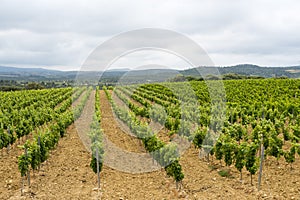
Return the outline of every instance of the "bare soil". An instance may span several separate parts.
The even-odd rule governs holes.
[[[7,148],[0,150],[0,199],[7,199],[11,196],[14,195],[15,191],[20,189],[22,184],[20,174],[18,170],[18,156],[20,156],[23,152],[21,145],[23,145],[27,139],[32,139],[35,132],[38,128],[36,128],[36,130],[32,132],[28,135],[21,138],[16,143],[11,146],[9,153],[7,153]],[[78,104],[82,96],[82,94],[77,100],[72,103],[74,104]],[[45,126],[46,125],[42,125],[40,128]]]
[[[185,176],[183,184],[185,192],[189,195],[189,199],[300,199],[300,173],[299,169],[300,163],[300,157],[296,158],[296,163],[293,164],[294,168],[292,171],[282,158],[279,162],[278,166],[276,159],[268,158],[263,167],[263,171],[262,182],[260,191],[257,190],[258,178],[257,174],[253,176],[253,185],[250,184],[250,174],[243,168],[243,180],[240,182],[240,173],[233,167],[225,167],[224,161],[222,167],[219,161],[214,160],[209,163],[205,158],[200,160],[198,156],[199,152],[194,147],[190,147],[180,159],[180,164],[182,165]],[[217,173],[221,170],[229,171],[231,177],[222,177]]]
[[[50,157],[42,167],[40,172],[35,174],[33,178],[32,185],[27,191],[25,196],[20,196],[20,179],[15,162],[7,157],[1,157],[1,163],[8,163],[9,168],[4,168],[1,164],[0,169],[1,184],[0,187],[0,199],[42,199],[159,199],[272,199],[300,199],[300,159],[298,156],[293,166],[293,171],[285,162],[283,158],[279,160],[279,164],[273,159],[269,157],[264,165],[262,181],[261,191],[257,191],[257,175],[253,176],[253,187],[250,183],[250,177],[244,168],[243,173],[243,182],[239,181],[240,173],[232,167],[221,166],[219,161],[214,160],[209,163],[204,159],[199,159],[197,149],[190,147],[182,156],[180,160],[185,176],[183,183],[183,188],[180,192],[176,190],[174,181],[170,178],[166,177],[164,170],[160,170],[148,173],[134,174],[122,172],[111,168],[104,165],[101,174],[101,191],[99,192],[95,189],[97,185],[96,180],[96,176],[89,167],[91,156],[80,140],[76,129],[73,125],[68,128],[66,136],[60,140],[56,149],[52,152]],[[102,118],[101,126],[103,127],[104,138],[106,137],[116,145],[129,151],[137,153],[143,151],[141,145],[137,139],[122,131],[114,118],[109,104],[102,90],[100,95]],[[227,170],[231,177],[222,177],[217,173],[221,170]],[[88,119],[89,112],[86,110],[83,115],[79,120]],[[93,107],[88,105],[93,103],[92,97],[90,98],[85,109]],[[16,173],[16,176],[8,177],[5,173],[11,174]]]

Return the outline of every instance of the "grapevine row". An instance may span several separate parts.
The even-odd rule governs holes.
[[[181,166],[179,163],[179,153],[176,144],[172,143],[166,144],[160,140],[158,138],[150,129],[146,123],[140,121],[132,112],[130,112],[126,109],[119,107],[112,99],[112,97],[108,90],[104,87],[105,92],[112,106],[114,112],[118,118],[130,128],[131,132],[137,136],[137,138],[141,139],[147,151],[150,152],[153,157],[161,166],[165,166],[165,170],[169,176],[172,176],[175,180],[177,185],[181,182],[184,177]]]
[[[55,119],[45,128],[39,130],[37,134],[32,141],[28,140],[25,143],[23,147],[27,151],[18,157],[18,168],[20,172],[22,177],[26,175],[30,169],[35,170],[46,160],[49,155],[49,151],[54,148],[58,142],[60,137],[63,137],[66,131],[66,128],[79,118],[86,103],[91,93],[92,89],[93,88],[89,88],[84,95],[77,106],[73,109],[69,109],[63,113],[59,115],[57,115]]]

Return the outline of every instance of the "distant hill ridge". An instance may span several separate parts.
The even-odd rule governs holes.
[[[239,65],[223,67],[217,67],[218,70],[221,75],[228,74],[232,73],[237,74],[249,76],[259,76],[267,78],[272,77],[281,77],[298,78],[300,75],[300,66],[275,67],[262,67],[257,65],[247,64],[241,64]],[[202,72],[205,72],[205,74],[209,74],[209,73],[213,68],[215,72],[215,67],[196,67],[198,68],[187,69],[189,70],[185,70],[181,73],[184,75],[188,75],[193,76],[198,74]]]
[[[296,78],[300,77],[300,66],[274,67],[262,67],[257,65],[249,64],[239,64],[241,65],[229,66],[221,66],[215,67],[207,66],[203,66],[195,68],[183,70],[159,69],[154,69],[136,70],[130,71],[130,69],[115,69],[106,71],[102,76],[108,79],[117,79],[125,74],[129,74],[131,76],[144,76],[148,78],[146,79],[152,78],[148,76],[155,76],[159,74],[165,77],[169,75],[172,76],[180,73],[186,76],[199,76],[199,72],[205,72],[205,74],[209,74],[210,71],[215,71],[216,67],[218,69],[221,75],[228,74],[237,74],[249,76],[258,76],[267,78],[272,77],[283,77]],[[0,80],[30,80],[34,81],[43,80],[70,80],[75,79],[78,72],[76,71],[65,71],[53,70],[41,68],[22,68],[14,67],[0,66]],[[97,73],[91,71],[89,72],[79,72],[82,74],[88,79],[91,78],[95,78],[95,74],[99,74],[99,72]]]

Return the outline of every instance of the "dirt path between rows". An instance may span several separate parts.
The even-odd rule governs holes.
[[[95,199],[97,195],[97,192],[92,190],[96,185],[96,180],[92,171],[89,166],[90,159],[90,154],[86,150],[77,133],[77,128],[74,124],[67,128],[67,133],[64,137],[60,139],[56,149],[54,149],[46,162],[42,164],[40,172],[39,172],[32,176],[31,186],[22,197],[20,191],[15,191],[14,195],[9,199],[87,199]],[[94,112],[93,107],[88,105],[93,105],[93,93],[92,93],[85,107],[81,116],[77,121],[84,121],[88,123],[86,120],[90,114]]]
[[[250,184],[250,176],[244,167],[243,172],[243,182],[239,181],[240,174],[233,166],[225,168],[223,160],[223,166],[220,166],[220,162],[215,159],[209,164],[205,159],[199,159],[197,150],[193,147],[190,147],[180,159],[180,163],[182,166],[185,176],[183,183],[185,191],[189,196],[189,199],[212,199],[210,200],[219,199],[237,199],[241,200],[256,199],[300,199],[300,173],[299,169],[300,163],[300,158],[296,156],[296,162],[292,165],[296,167],[291,171],[286,163],[285,164],[284,158],[280,158],[278,166],[276,159],[268,158],[268,162],[264,164],[263,171],[262,182],[260,191],[257,190],[257,182],[258,174],[253,176],[253,185]],[[222,177],[217,173],[221,170],[229,170],[232,177]]]
[[[6,153],[6,149],[1,150],[3,151],[0,160],[0,199],[7,199],[12,195],[14,194],[14,191],[21,187],[20,180],[22,179],[18,170],[18,161],[17,157],[24,151],[22,149],[17,147],[19,143],[18,141],[17,144],[14,144],[12,149],[10,150],[9,154]],[[20,143],[24,143],[23,141]]]
[[[95,91],[92,91],[88,100],[80,117],[76,120],[74,124],[78,133],[79,137],[83,143],[83,144],[88,152],[91,152],[90,147],[91,147],[91,143],[88,135],[95,110]]]
[[[171,178],[167,178],[164,170],[160,170],[147,173],[133,174],[119,171],[104,165],[101,174],[101,194],[93,189],[97,186],[96,177],[89,166],[91,155],[83,144],[77,132],[82,130],[72,124],[68,129],[65,137],[60,139],[58,146],[51,154],[49,158],[32,180],[32,185],[25,196],[20,196],[20,179],[18,171],[16,181],[16,187],[10,186],[11,193],[5,192],[7,188],[1,190],[0,199],[101,199],[149,199],[206,199],[299,199],[300,195],[300,171],[298,170],[300,165],[300,159],[297,155],[296,161],[293,165],[294,169],[290,170],[283,158],[279,160],[279,165],[276,164],[276,160],[270,159],[264,166],[262,189],[259,193],[257,190],[257,174],[254,178],[254,186],[250,186],[250,177],[244,168],[243,173],[244,181],[239,183],[239,173],[232,167],[222,167],[218,166],[219,161],[213,161],[213,165],[209,165],[205,160],[198,158],[198,151],[192,147],[187,150],[183,155],[180,160],[185,176],[183,183],[183,190],[179,192],[175,189],[175,183]],[[119,129],[117,121],[114,119],[110,105],[103,91],[100,91],[100,95],[102,118],[101,124],[104,135],[104,140],[108,139],[121,149],[127,150],[132,153],[143,153],[138,151],[141,147],[139,142],[135,143],[136,138],[133,137]],[[88,132],[90,122],[94,104],[94,93],[92,93],[77,124],[81,123],[83,132]],[[217,172],[224,169],[230,169],[232,178],[221,177]],[[114,161],[118,162],[118,156],[116,156]],[[8,180],[7,186],[11,185]],[[107,141],[103,141],[105,146]]]
[[[103,199],[174,199],[177,194],[173,180],[166,177],[166,174],[164,170],[152,171],[154,172],[135,174],[122,172],[106,166],[105,165],[101,173],[102,183],[101,187],[103,192]],[[118,123],[114,117],[110,104],[106,97],[104,91],[100,91],[100,100],[102,117],[101,126],[103,130],[104,136],[121,149],[127,151],[127,156],[131,153],[143,153],[143,148],[137,138],[130,136],[130,134],[123,132],[119,127]],[[136,165],[135,161],[131,162],[132,167]],[[119,157],[115,156],[117,163]],[[108,149],[106,149],[106,155],[107,153]],[[125,161],[125,165],[127,165]]]
[[[300,163],[300,159],[297,155],[296,162],[292,164],[294,168],[292,171],[282,157],[278,165],[276,160],[268,157],[268,159],[264,165],[263,172],[262,182],[260,191],[257,190],[257,172],[253,177],[254,186],[250,184],[250,176],[246,169],[243,169],[243,182],[239,181],[240,173],[232,166],[230,167],[220,166],[219,161],[213,160],[213,162],[209,163],[204,159],[199,159],[198,154],[198,150],[193,147],[187,149],[181,157],[180,160],[185,177],[183,181],[183,186],[184,190],[180,193],[190,199],[238,199],[242,200],[255,199],[300,199],[300,173],[299,169]],[[230,171],[230,177],[228,178],[222,177],[217,173],[222,170]],[[157,134],[159,138],[167,141],[168,137],[164,137],[165,132],[161,131]],[[116,97],[115,97],[116,102],[122,101]]]
[[[72,124],[67,130],[66,136],[60,140],[56,149],[52,151],[50,157],[43,165],[40,172],[35,174],[35,177],[32,177],[32,184],[24,196],[21,196],[19,188],[14,188],[14,195],[9,198],[0,198],[4,199],[92,199],[174,199],[178,194],[172,179],[166,177],[164,170],[161,170],[149,173],[135,174],[126,173],[118,171],[104,165],[101,174],[101,192],[94,190],[97,184],[95,175],[89,166],[91,156],[82,142],[77,132],[90,127],[87,125],[79,128]],[[101,107],[103,121],[102,126],[104,134],[110,135],[113,129],[105,123],[105,116],[111,124],[116,122],[112,116],[112,112],[109,105],[104,93],[101,91],[101,100],[104,107]],[[77,126],[82,123],[88,124],[93,111],[94,101],[94,93],[92,93],[83,111],[82,116],[78,119]],[[120,134],[119,138],[125,145],[129,148],[141,148],[138,146],[132,147],[132,140],[127,141],[125,134]],[[118,129],[116,134],[120,133]]]
[[[21,142],[18,141],[14,144],[10,150],[9,154],[6,153],[6,149],[2,149],[0,155],[0,199],[7,199],[11,196],[14,195],[15,191],[21,188],[21,179],[20,174],[18,170],[18,156],[22,154],[23,150],[17,146],[23,145],[26,140],[26,138],[29,139],[33,139],[33,135],[34,131],[27,136],[25,136],[19,141]],[[73,104],[78,104],[78,103],[85,92],[83,92],[79,98],[75,101],[74,100]]]

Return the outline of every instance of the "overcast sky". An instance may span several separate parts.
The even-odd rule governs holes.
[[[216,1],[186,0],[182,1],[170,0],[161,1],[151,0],[138,1],[113,0],[105,1],[101,0],[95,1],[81,0],[83,1],[67,0],[26,0],[0,0],[0,65],[8,66],[42,67],[50,69],[58,69],[62,70],[79,69],[93,50],[107,40],[118,34],[135,29],[146,28],[159,28],[173,30],[186,36],[198,43],[208,54],[215,65],[227,66],[242,63],[250,63],[265,66],[277,66],[300,65],[300,1],[275,1],[250,1],[224,0]],[[125,67],[130,68],[134,66],[154,63],[166,65],[173,67],[188,67],[187,63],[173,55],[169,55],[164,52],[147,51],[143,52],[136,52],[120,59],[114,63],[114,68]]]

